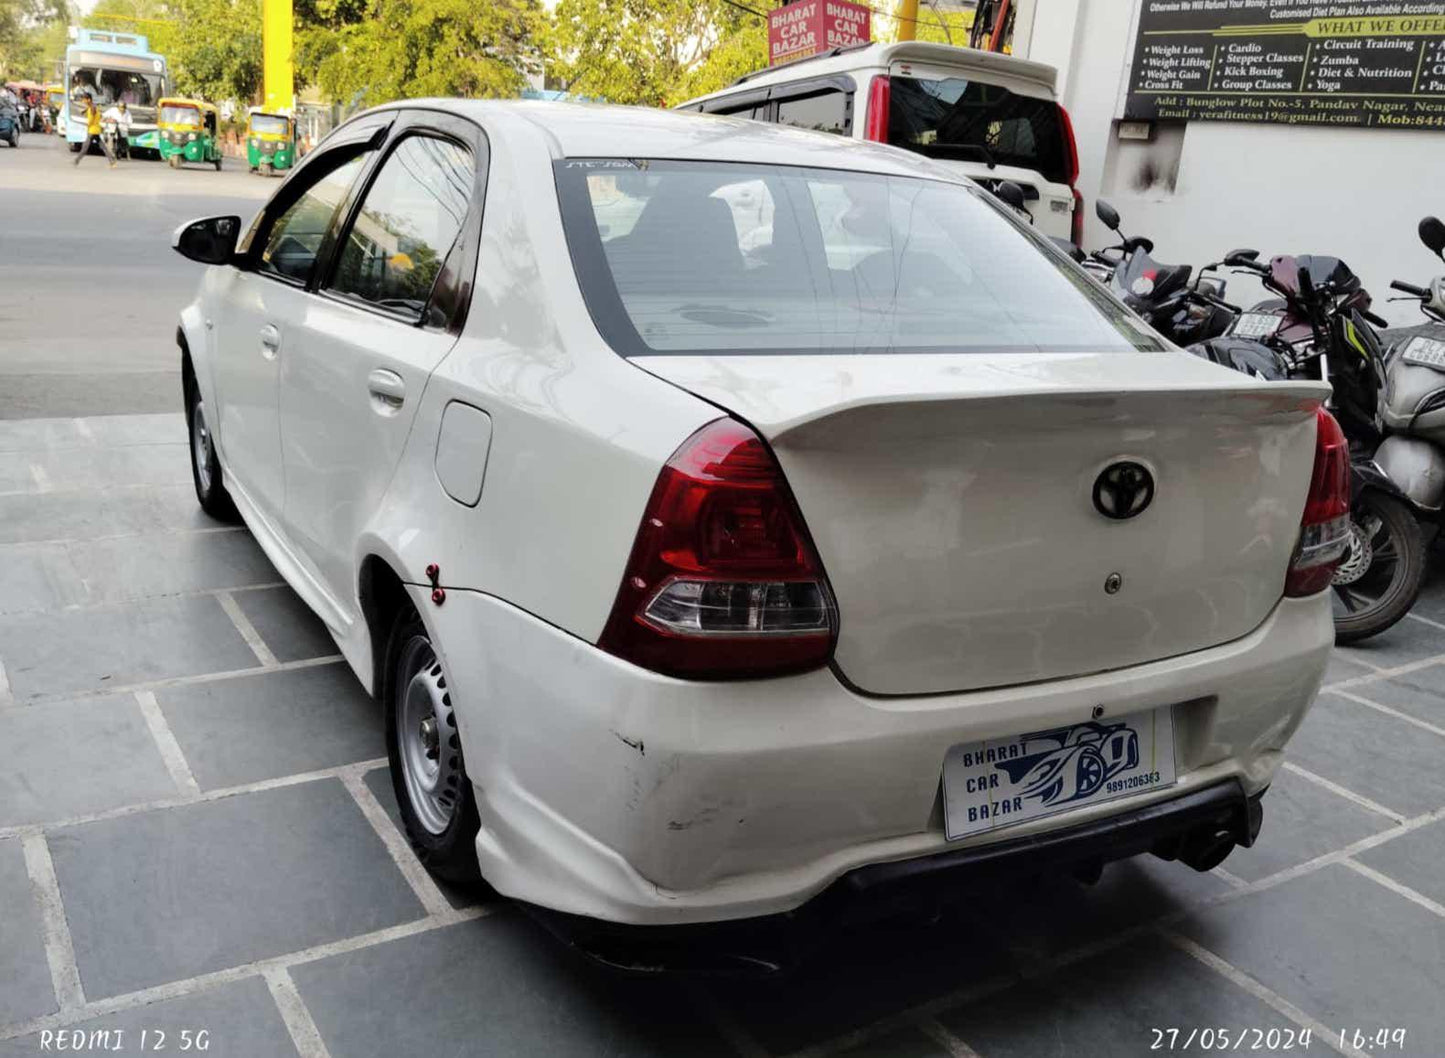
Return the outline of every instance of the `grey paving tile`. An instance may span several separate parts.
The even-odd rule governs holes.
[[[186,444],[188,439],[184,412],[89,417],[79,422],[79,428],[87,433],[94,444],[101,446],[147,444]],[[181,402],[178,377],[176,398],[178,406]]]
[[[1372,675],[1376,670],[1349,656],[1344,649],[1338,648],[1332,652],[1326,674],[1323,682],[1326,686],[1346,680],[1364,676]]]
[[[1325,1024],[1338,1027],[1401,1026],[1409,1030],[1404,1054],[1435,1057],[1445,1052],[1445,1006],[1439,999],[1445,988],[1445,920],[1342,865],[1332,865],[1280,885],[1222,904],[1181,925],[1181,931]]]
[[[70,558],[95,601],[118,601],[180,593],[278,582],[281,578],[249,532],[243,529],[223,532],[128,536],[71,544],[68,549]]]
[[[58,1009],[45,954],[41,921],[33,896],[20,839],[0,839],[0,1026],[49,1014]]]
[[[37,491],[38,487],[31,470],[31,457],[29,453],[21,452],[7,452],[0,449],[0,493],[27,493]]]
[[[114,490],[106,492],[71,491],[0,496],[0,543],[85,539],[129,533],[156,532],[213,527],[223,524],[204,514],[196,504],[193,487],[189,485],[162,485],[148,488]]]
[[[1445,821],[1433,823],[1401,836],[1355,857],[1361,862],[1376,869],[1441,904],[1445,904]]]
[[[1264,814],[1261,832],[1253,848],[1235,850],[1223,864],[1226,870],[1247,881],[1253,881],[1344,847],[1370,835],[1394,827],[1392,821],[1333,793],[1316,783],[1281,768],[1263,799]]]
[[[1445,630],[1406,618],[1376,637],[1345,647],[1337,648],[1336,653],[1356,663],[1367,662],[1378,667],[1388,668],[1438,655],[1445,655]]]
[[[188,445],[182,443],[58,448],[28,455],[48,488],[55,490],[99,490],[147,485],[187,484],[191,482]]]
[[[1445,664],[1431,666],[1385,680],[1379,680],[1349,688],[1350,692],[1441,727],[1445,729]]]
[[[837,1052],[837,1058],[950,1058],[951,1052],[917,1028],[904,1028]]]
[[[186,995],[78,1022],[64,1031],[83,1035],[60,1035],[60,1030],[0,1042],[0,1058],[37,1058],[55,1052],[92,1052],[202,1054],[209,1058],[281,1058],[297,1054],[270,992],[261,977],[252,977]]]
[[[1286,759],[1393,810],[1408,816],[1445,806],[1445,770],[1439,766],[1445,750],[1445,740],[1398,719],[1327,693],[1321,695],[1286,749]]]
[[[283,662],[335,655],[339,649],[324,624],[315,614],[290,588],[281,587],[236,593],[235,600],[277,659]]]
[[[165,688],[156,697],[201,789],[207,790],[306,772],[386,756],[379,705],[364,691],[347,665],[340,663]]]
[[[56,446],[84,444],[88,441],[75,420],[70,418],[38,418],[36,419],[0,420],[0,452],[42,450]]]
[[[389,768],[383,767],[368,771],[362,780],[376,798],[397,830],[404,835],[405,831],[397,805]],[[494,890],[483,882],[478,882],[468,885],[458,885],[439,879],[434,879],[440,890],[454,908],[470,907],[499,898]]]
[[[732,1054],[674,982],[620,977],[583,962],[522,914],[507,912],[298,966],[291,972],[333,1058],[442,1054],[563,1058],[586,1055],[699,1056]]]
[[[961,908],[936,921],[902,920],[841,932],[829,938],[825,947],[785,979],[719,981],[708,986],[719,1004],[769,1053],[785,1054],[841,1036],[955,991],[1017,976],[1017,963],[995,938],[981,929],[981,919],[996,909],[991,905],[980,915]]]
[[[1149,937],[1067,967],[1040,981],[1023,984],[940,1015],[938,1020],[979,1054],[992,1058],[1035,1058],[1042,1055],[1067,1055],[1071,1058],[1117,1058],[1171,1049],[1152,1046],[1162,1039],[1152,1030],[1179,1027],[1178,1050],[1183,1050],[1184,1036],[1192,1028],[1226,1029],[1232,1042],[1241,1030],[1293,1029],[1294,1025],[1258,999],[1188,955],[1155,937]],[[1239,1051],[1248,1053],[1254,1038],[1251,1033]]]
[[[0,826],[52,822],[122,806],[176,796],[178,792],[133,696],[123,695],[0,709],[0,742],[5,760],[0,769]]]
[[[1028,962],[1054,957],[1080,945],[1109,940],[1122,931],[1190,907],[1229,889],[1229,884],[1212,874],[1198,872],[1178,862],[1166,862],[1148,854],[1106,865],[1101,879],[1090,887],[1067,877],[1044,878],[1030,883],[1013,884],[989,896],[980,925],[1002,946]]]
[[[172,677],[235,670],[256,666],[256,658],[215,598],[205,596],[151,599],[113,607],[0,618],[0,655],[17,701],[44,695],[59,695]]]
[[[0,615],[58,609],[66,606],[88,602],[88,594],[63,544],[0,545]]]
[[[49,838],[86,996],[98,999],[297,950],[422,917],[423,910],[380,841],[339,780],[324,780],[58,829]]]

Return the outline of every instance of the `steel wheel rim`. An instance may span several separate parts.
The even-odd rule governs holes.
[[[438,836],[447,830],[459,804],[462,775],[459,743],[444,674],[429,641],[421,635],[412,637],[403,649],[397,677],[396,737],[406,790],[416,819],[430,833]]]
[[[203,402],[198,400],[194,407],[192,417],[192,449],[197,479],[203,493],[209,494],[212,484],[211,461],[211,440],[205,419]]]

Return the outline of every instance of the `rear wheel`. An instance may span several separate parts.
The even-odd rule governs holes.
[[[474,844],[479,822],[474,792],[466,774],[460,738],[445,675],[422,620],[409,605],[397,618],[389,638],[382,687],[384,718],[393,788],[410,841],[422,863],[437,876],[454,881],[470,881],[480,878]]]
[[[1383,632],[1402,618],[1412,607],[1420,591],[1426,567],[1425,549],[1419,525],[1409,508],[1393,496],[1373,489],[1362,492],[1351,507],[1349,548],[1332,581],[1336,643],[1354,642]]]
[[[218,456],[212,439],[207,412],[198,387],[193,378],[187,375],[184,384],[187,420],[190,438],[191,469],[198,503],[207,514],[224,521],[237,521],[237,511],[224,485]]]

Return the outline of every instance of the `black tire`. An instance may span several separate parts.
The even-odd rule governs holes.
[[[206,413],[199,389],[188,370],[183,377],[183,387],[193,480],[198,503],[207,514],[222,521],[233,522],[239,521],[238,512],[224,485],[219,458],[214,445],[210,443]]]
[[[1420,593],[1426,569],[1426,550],[1418,522],[1410,509],[1397,498],[1375,489],[1366,489],[1355,501],[1350,512],[1352,537],[1351,547],[1335,576],[1333,585],[1336,644],[1357,642],[1387,630],[1407,614]]]
[[[424,867],[443,880],[467,883],[481,879],[474,843],[480,825],[474,790],[466,772],[458,729],[450,709],[450,694],[425,626],[414,609],[408,604],[397,617],[388,638],[380,688],[392,785],[408,839]],[[419,699],[428,694],[439,695],[436,712],[431,713],[437,754],[436,800],[414,794],[408,770],[407,750],[425,742],[411,738],[409,723],[405,746],[401,725],[411,719],[417,708],[409,693]]]
[[[222,159],[218,157],[213,162],[216,172],[220,172],[222,168]]]

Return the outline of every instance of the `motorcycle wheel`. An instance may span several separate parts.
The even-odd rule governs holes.
[[[1419,525],[1409,508],[1394,497],[1374,489],[1363,491],[1350,508],[1350,546],[1332,581],[1334,621],[1337,645],[1354,642],[1382,633],[1404,617],[1418,598],[1426,568],[1426,552]]]

